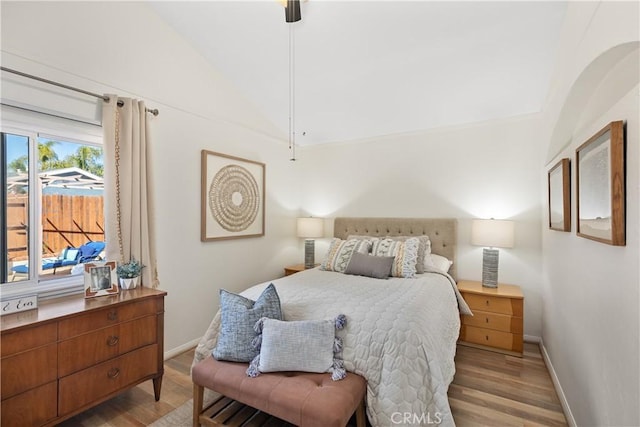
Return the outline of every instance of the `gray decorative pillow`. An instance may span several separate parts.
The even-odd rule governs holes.
[[[240,295],[234,294],[222,289],[220,291],[221,319],[221,326],[217,344],[212,353],[213,357],[217,360],[222,360],[238,362],[249,362],[259,353],[252,344],[253,339],[258,335],[254,329],[254,325],[260,318],[264,317],[282,320],[283,318],[279,297],[274,285],[270,284],[262,293],[255,302]]]
[[[345,271],[345,274],[359,275],[364,276],[381,279],[385,279],[390,276],[392,265],[395,257],[391,256],[375,256],[358,253],[354,253]]]
[[[247,371],[248,376],[255,377],[264,372],[295,371],[320,373],[331,372],[333,381],[343,379],[346,375],[342,359],[338,357],[342,350],[343,344],[341,338],[336,336],[336,330],[342,329],[346,324],[346,316],[341,314],[336,319],[332,320],[278,321],[273,319],[263,318],[256,322],[255,329],[260,334],[254,342],[255,346],[260,349],[259,355],[251,362]]]

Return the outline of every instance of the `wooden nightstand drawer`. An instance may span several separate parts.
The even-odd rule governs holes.
[[[473,310],[474,316],[462,316],[462,323],[465,325],[517,334],[523,334],[522,325],[522,318],[501,314],[486,312],[478,310]]]
[[[483,287],[481,283],[476,281],[460,280],[457,285],[458,289],[473,312],[474,316],[461,315],[461,327],[459,339],[460,344],[521,356],[523,349],[523,317],[524,299],[521,288],[515,285],[499,284],[497,288]]]
[[[517,300],[508,298],[482,295],[467,293],[463,293],[463,296],[472,311],[479,310],[487,312],[498,313],[522,317],[522,300]]]
[[[514,334],[506,332],[480,328],[466,325],[462,325],[460,335],[460,339],[467,342],[481,345],[491,347],[522,353],[523,349],[523,345],[522,334]]]

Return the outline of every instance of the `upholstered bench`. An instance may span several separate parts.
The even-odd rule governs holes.
[[[246,371],[248,364],[231,362],[219,361],[210,356],[192,367],[192,379],[194,384],[193,425],[219,425],[203,413],[207,411],[203,406],[204,388],[215,391],[227,397],[298,426],[309,427],[344,427],[355,412],[357,427],[366,427],[364,401],[366,391],[366,380],[360,376],[349,372],[343,380],[333,381],[330,374],[291,372],[264,373],[254,379],[247,376]]]

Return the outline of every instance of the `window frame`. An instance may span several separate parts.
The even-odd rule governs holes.
[[[0,127],[2,133],[24,136],[29,138],[29,181],[39,185],[31,185],[29,193],[29,216],[28,233],[29,245],[28,253],[30,263],[34,261],[41,262],[42,236],[41,206],[42,202],[42,186],[38,182],[38,159],[37,152],[38,138],[47,138],[103,148],[102,137],[102,127],[58,118],[44,117],[36,113],[24,111],[9,111],[11,117],[5,120],[3,107],[3,117]],[[17,282],[0,282],[0,301],[32,295],[36,295],[42,300],[84,292],[84,279],[82,275],[70,276],[40,280],[39,269],[30,270],[28,279]]]

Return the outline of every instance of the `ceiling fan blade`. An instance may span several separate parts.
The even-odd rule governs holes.
[[[301,20],[300,1],[298,0],[288,0],[285,9],[285,18],[288,23],[296,22]]]

